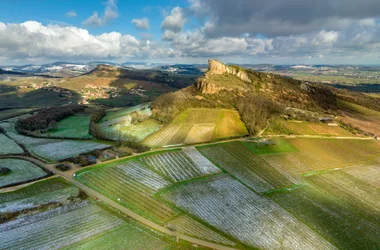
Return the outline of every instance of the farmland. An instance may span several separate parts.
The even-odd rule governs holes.
[[[297,121],[290,121],[292,120],[287,121],[283,119],[279,118],[272,121],[270,125],[264,134],[267,135],[277,135],[281,134],[296,135],[312,135],[335,136],[354,136],[353,134],[337,125],[330,125],[322,123],[316,123]]]
[[[378,165],[358,165],[360,166],[356,166],[349,168],[347,168],[343,171],[363,181],[373,185],[378,188],[380,188],[380,166]]]
[[[78,180],[97,191],[137,213],[150,219],[158,223],[162,224],[177,214],[177,211],[161,203],[152,196],[158,188],[165,186],[169,183],[156,173],[148,169],[140,163],[135,161],[112,165],[100,168],[96,168],[92,170],[83,171],[77,175]],[[136,173],[136,170],[144,173],[143,175]],[[144,176],[149,178],[143,180]]]
[[[348,203],[344,203],[339,200],[339,194],[333,194],[312,186],[306,186],[289,192],[277,193],[269,197],[296,217],[340,249],[378,249],[380,246],[379,237],[380,239],[380,224],[367,218],[360,214]]]
[[[56,128],[50,130],[46,133],[44,133],[40,136],[49,137],[68,138],[91,139],[91,137],[89,134],[90,115],[74,115],[76,116],[71,116],[62,120],[62,121],[58,122]]]
[[[219,165],[219,166],[238,178],[251,188],[258,192],[264,192],[272,189],[290,186],[294,184],[291,179],[287,177],[286,173],[283,173],[270,165],[261,158],[253,154],[240,142],[232,142],[230,143],[224,143],[216,144],[199,148],[200,151],[207,157]]]
[[[10,173],[4,176],[1,176],[0,181],[0,187],[8,186],[41,178],[47,175],[47,173],[37,166],[30,162],[22,160],[16,159],[0,159],[0,168],[6,168],[10,169]]]
[[[159,154],[155,154],[150,156],[140,158],[145,163],[161,173],[165,176],[169,178],[174,182],[178,182],[187,180],[219,172],[219,169],[212,165],[213,164],[205,165],[197,164],[189,158],[187,154],[181,151],[173,151]],[[201,157],[197,159],[201,159]]]
[[[219,175],[200,180],[184,184],[176,187],[167,192],[161,193],[161,197],[173,203],[214,227],[250,246],[265,249],[283,248],[288,249],[334,249],[334,247],[320,236],[285,211],[280,207],[271,201],[256,194],[240,183],[227,175]]]
[[[226,138],[244,136],[248,134],[248,132],[237,111],[222,109],[190,108],[178,115],[172,122],[156,133],[144,140],[145,144],[155,147],[169,145],[186,144],[190,144],[204,142]]]
[[[380,112],[373,110],[367,108],[362,106],[347,102],[338,99],[338,105],[342,111],[343,114],[338,118],[346,124],[348,124],[354,128],[357,128],[368,133],[376,135],[380,134],[380,130],[378,125],[380,122]]]
[[[90,152],[99,149],[104,149],[110,147],[109,145],[92,141],[84,141],[49,139],[40,138],[36,138],[22,135],[15,132],[7,132],[8,136],[18,143],[24,145],[28,151],[35,155],[47,160],[52,161],[58,161],[66,159],[72,157],[74,157],[80,154]]]
[[[185,234],[201,239],[221,244],[226,245],[232,246],[236,246],[236,243],[230,240],[216,232],[212,230],[208,227],[186,215],[177,218],[169,222],[170,227],[174,227],[177,232]]]
[[[17,154],[23,154],[24,152],[22,148],[16,143],[5,135],[4,134],[0,134],[0,155]]]
[[[149,118],[151,114],[151,111],[149,107],[149,103],[145,104],[141,104],[130,108],[122,109],[111,110],[106,112],[106,116],[101,119],[100,127],[105,137],[111,140],[128,139],[132,137],[137,139],[141,141],[150,135],[156,132],[162,128],[162,125],[157,121]],[[139,117],[137,122],[133,121],[134,117]]]
[[[39,181],[28,186],[18,189],[14,191],[4,193],[0,193],[0,213],[13,213],[20,212],[24,211],[28,209],[34,209],[47,204],[56,203],[64,204],[69,202],[73,197],[77,197],[79,194],[79,189],[71,185],[67,182],[60,178],[52,178],[40,181]]]

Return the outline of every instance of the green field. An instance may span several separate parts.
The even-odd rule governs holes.
[[[0,159],[0,168],[4,167],[10,169],[11,171],[10,173],[4,176],[0,176],[0,187],[2,187],[30,181],[41,178],[47,175],[47,173],[39,167],[32,163],[27,161],[16,159]]]
[[[50,130],[46,133],[44,133],[40,136],[49,137],[68,138],[91,139],[91,137],[89,134],[90,115],[74,115],[76,116],[71,116],[62,120],[58,123],[56,128]]]
[[[24,152],[22,148],[15,142],[11,139],[6,136],[7,135],[1,134],[0,135],[0,155],[19,154],[23,154]]]
[[[267,129],[264,133],[264,135],[311,135],[334,136],[354,136],[353,134],[339,126],[334,125],[330,125],[322,123],[315,123],[296,121],[287,121],[281,118],[279,118],[272,121]]]
[[[270,198],[318,233],[328,240],[333,244],[340,249],[380,249],[380,224],[357,212],[350,202],[345,203],[340,200],[340,194],[341,190],[331,193],[314,186],[307,186],[288,192],[277,193],[270,196]],[[330,189],[328,191],[334,191]]]
[[[234,137],[241,137],[247,135],[248,133],[247,129],[241,120],[239,114],[234,110],[218,109],[196,108],[189,108],[177,116],[172,122],[156,133],[144,140],[146,144],[153,147],[157,147],[169,145],[186,144],[192,144]]]

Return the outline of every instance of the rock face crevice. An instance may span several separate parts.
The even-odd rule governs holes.
[[[216,75],[220,75],[227,74],[233,75],[237,77],[241,80],[246,83],[252,83],[246,71],[238,67],[228,66],[216,60],[210,59],[208,62],[208,70],[205,75],[197,80],[195,85],[196,89],[200,91],[203,94],[214,94],[220,91],[226,90],[230,90],[234,89],[223,86],[216,85],[213,81],[209,81]]]

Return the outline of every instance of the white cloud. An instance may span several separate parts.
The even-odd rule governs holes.
[[[98,27],[103,26],[109,24],[112,20],[116,19],[119,15],[115,1],[116,0],[108,0],[103,16],[99,16],[98,12],[94,10],[93,15],[92,15],[84,21],[83,22],[84,25],[90,27]]]
[[[161,25],[161,29],[165,30],[169,30],[176,33],[181,32],[186,21],[186,20],[184,12],[182,8],[177,6],[171,10],[170,15],[166,16]]]
[[[45,26],[38,22],[32,21],[19,24],[5,24],[0,22],[0,55],[9,59],[9,61],[22,60],[67,60],[83,60],[106,59],[141,58],[148,58],[153,55],[158,56],[165,52],[153,42],[141,42],[133,36],[128,34],[124,35],[118,32],[103,33],[97,36],[91,34],[85,29],[69,26],[49,25]]]
[[[69,18],[73,18],[77,16],[77,13],[76,12],[72,10],[73,11],[70,11],[66,13],[65,14],[66,17]]]
[[[147,18],[143,18],[141,19],[134,19],[130,22],[135,24],[137,29],[145,30],[149,30],[149,19]]]

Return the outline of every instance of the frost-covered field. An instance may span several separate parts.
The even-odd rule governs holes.
[[[108,144],[99,143],[90,141],[86,141],[47,139],[36,138],[22,135],[14,132],[7,132],[7,135],[20,144],[25,145],[28,150],[32,153],[45,159],[52,161],[58,161],[77,156],[77,155],[93,151],[97,149],[104,149],[110,147]]]
[[[118,165],[117,168],[121,169],[123,172],[131,178],[138,182],[143,184],[152,189],[156,191],[167,186],[171,184],[171,183],[156,173],[136,161],[129,161],[122,165]]]
[[[166,176],[170,178],[175,182],[179,182],[203,176],[214,173],[218,173],[220,170],[212,164],[202,165],[197,164],[187,156],[188,155],[181,151],[176,151],[172,152],[169,152],[158,154],[153,155],[141,158],[141,160]],[[200,158],[198,158],[198,163],[200,163]]]
[[[354,167],[345,169],[344,172],[345,172],[361,180],[371,184],[378,188],[380,188],[380,165],[361,165]]]
[[[215,173],[219,172],[215,165],[211,162],[205,157],[197,151],[198,150],[194,147],[185,147],[181,149],[201,170],[204,173]]]
[[[3,213],[19,212],[20,211],[37,207],[43,205],[51,203],[60,203],[62,204],[70,202],[70,197],[77,197],[79,194],[79,189],[66,183],[63,179],[59,178],[53,178],[38,182],[24,188],[19,189],[15,191],[3,193],[0,193],[0,214]]]
[[[97,168],[77,174],[78,180],[113,200],[143,216],[162,224],[177,214],[178,212],[154,198],[153,195],[156,191],[158,186],[166,185],[162,178],[159,177],[148,170],[144,171],[144,175],[148,176],[148,180],[142,182],[141,177],[137,177],[137,173],[132,173],[133,170],[128,170],[129,166],[123,168],[119,163],[119,165],[107,167]],[[144,182],[149,183],[147,186]],[[142,168],[134,166],[138,169]]]
[[[239,182],[226,175],[219,175],[205,179],[189,183],[179,186],[163,195],[163,197],[202,220],[248,245],[262,249],[334,249],[335,247],[283,209],[275,203],[254,193]]]
[[[110,145],[93,142],[81,141],[76,141],[66,140],[64,141],[56,142],[47,144],[37,145],[33,147],[33,152],[43,158],[56,161],[62,160],[79,155],[80,154],[90,152],[99,149],[107,149]]]
[[[264,192],[273,189],[286,187],[294,184],[294,179],[268,164],[268,163],[259,156],[253,154],[239,142],[232,142],[228,143],[223,143],[199,148],[199,150],[209,158],[216,162],[220,166],[241,180],[250,187],[259,192]]]
[[[0,177],[0,187],[6,186],[18,183],[29,181],[43,177],[48,174],[39,167],[32,163],[27,161],[16,159],[0,159],[0,167],[5,167],[11,170],[9,174]]]
[[[125,222],[121,219],[112,215],[99,207],[95,205],[90,205],[86,202],[79,204],[60,207],[34,215],[24,217],[20,219],[6,223],[0,224],[0,236],[1,240],[0,245],[2,249],[57,249],[81,241],[97,234],[101,233],[118,226]]]
[[[89,239],[70,246],[63,249],[68,250],[77,250],[100,249],[117,249],[140,250],[157,250],[170,249],[170,243],[159,238],[150,232],[146,230],[144,230],[137,226],[132,222],[128,221],[127,224],[124,224],[101,235],[97,235]]]
[[[24,152],[22,148],[16,143],[5,135],[4,134],[0,134],[0,155],[15,154],[23,154]]]
[[[222,244],[231,246],[235,246],[237,244],[236,243],[228,239],[216,232],[207,227],[201,223],[195,220],[188,216],[180,216],[168,224],[175,226],[176,231],[191,236],[208,241],[209,241]]]

